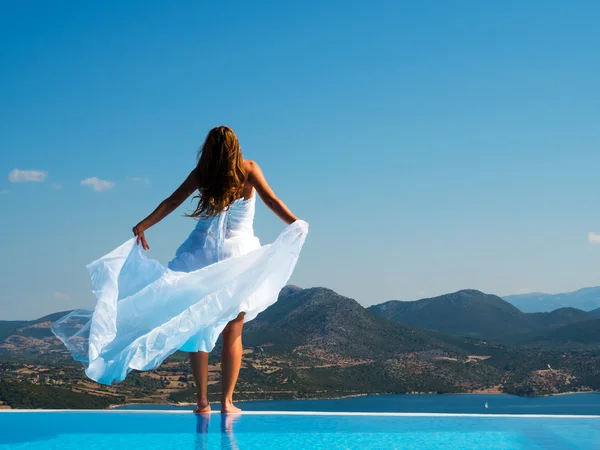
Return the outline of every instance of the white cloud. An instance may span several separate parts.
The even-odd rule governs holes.
[[[88,186],[92,188],[96,192],[100,192],[111,189],[117,184],[111,181],[103,180],[96,177],[91,177],[83,180],[79,183],[83,186]]]
[[[593,232],[590,232],[588,235],[588,242],[592,244],[600,244],[600,234],[597,234]]]
[[[137,182],[145,184],[149,184],[150,182],[150,180],[148,178],[144,177],[129,177],[128,175],[127,180],[130,181]]]
[[[7,189],[0,189],[0,195],[5,195],[9,193],[10,191]]]
[[[13,169],[8,176],[8,180],[13,183],[22,182],[44,182],[48,174],[48,173],[44,171],[31,170],[27,170]]]
[[[421,291],[418,291],[414,294],[417,296],[422,297],[425,293],[425,291],[423,290],[419,290]]]
[[[71,299],[70,295],[69,295],[66,293],[58,291],[54,292],[53,291],[53,295],[54,299],[59,300],[67,301]]]
[[[55,183],[51,183],[51,187],[56,190],[61,190],[63,186],[62,185],[62,184]]]

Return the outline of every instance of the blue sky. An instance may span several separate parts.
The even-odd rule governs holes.
[[[380,1],[228,2],[4,2],[0,8],[0,153],[0,319],[34,318],[50,312],[94,305],[85,266],[130,237],[131,229],[183,180],[195,163],[196,152],[209,128],[223,123],[235,128],[247,158],[257,160],[277,194],[312,227],[292,282],[304,287],[327,286],[366,305],[393,299],[409,300],[472,287],[500,295],[529,291],[562,292],[600,283],[600,235],[600,220],[598,172],[600,165],[600,3],[592,1],[438,1],[414,2]],[[189,203],[147,233],[152,256],[166,263],[195,223],[181,214],[193,206]],[[261,204],[257,210],[256,233],[264,243],[271,241],[284,225]]]

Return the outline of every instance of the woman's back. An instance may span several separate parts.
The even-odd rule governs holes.
[[[215,215],[198,219],[195,227],[188,237],[178,249],[175,257],[169,264],[169,269],[177,271],[190,272],[222,260],[235,256],[240,256],[260,247],[260,243],[254,234],[253,223],[255,212],[255,194],[247,199],[241,198],[235,201],[225,210]]]

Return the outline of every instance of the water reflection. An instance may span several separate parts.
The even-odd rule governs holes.
[[[239,450],[239,447],[234,435],[234,426],[241,416],[238,414],[220,414],[220,434],[221,450]],[[209,446],[209,425],[211,418],[211,414],[195,414],[196,418],[196,431],[195,450],[207,450],[214,447],[215,442],[213,440],[218,436],[213,430],[211,441],[213,442],[213,446]]]
[[[204,450],[208,449],[208,428],[210,420],[211,414],[210,413],[206,414],[195,414],[196,418],[196,435],[195,450]]]
[[[234,436],[234,423],[242,416],[239,414],[221,414],[221,450],[240,450]]]

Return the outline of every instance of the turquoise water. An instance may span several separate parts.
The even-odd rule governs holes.
[[[243,402],[238,405],[248,411],[311,411],[352,412],[410,412],[480,414],[543,414],[576,415],[600,415],[600,394],[577,394],[543,397],[519,397],[507,395],[484,395],[480,394],[438,395],[391,395],[367,396],[327,400],[309,400],[263,401]],[[188,410],[191,407],[176,407],[168,405],[131,405],[123,409]],[[487,402],[489,408],[484,408]]]
[[[252,449],[429,449],[600,449],[600,419],[590,418],[526,417],[467,417],[431,416],[423,417],[351,415],[280,414],[248,413],[237,416],[222,416],[218,414],[199,416],[187,412],[141,411],[73,412],[0,412],[0,449],[22,450],[41,449],[137,449]]]

